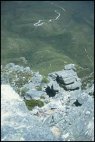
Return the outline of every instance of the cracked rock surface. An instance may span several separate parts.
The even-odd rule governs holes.
[[[82,86],[81,79],[77,75],[75,65],[73,64],[66,65],[62,71],[54,72],[49,74],[48,77],[49,83],[43,83],[42,80],[43,76],[38,73],[34,73],[28,68],[21,67],[11,63],[6,66],[5,67],[2,73],[1,96],[1,137],[2,141],[8,141],[13,140],[22,141],[94,141],[94,101],[93,97],[89,95],[90,90],[94,94],[94,89],[90,87],[86,90],[82,90],[81,87]],[[40,107],[36,105],[30,112],[25,104],[24,99],[32,100],[33,99],[37,100],[39,99],[44,102],[44,106]],[[15,72],[22,72],[24,71],[29,75],[25,83],[21,87],[13,85],[17,83],[18,77]],[[24,97],[20,93],[16,93],[16,86],[20,89],[26,89],[26,93],[24,90]],[[14,78],[10,83],[9,77],[10,79],[10,74],[15,71]],[[22,77],[26,77],[24,73]]]

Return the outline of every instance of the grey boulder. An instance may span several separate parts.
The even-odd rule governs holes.
[[[26,100],[28,96],[28,99],[30,96],[30,99],[36,99],[36,100],[40,99],[41,96],[45,94],[43,91],[32,90],[28,90],[30,91],[27,91],[25,96],[24,96]]]

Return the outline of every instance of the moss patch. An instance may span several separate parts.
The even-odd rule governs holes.
[[[42,87],[40,86],[38,86],[36,87],[37,91],[42,91]]]
[[[50,81],[45,77],[43,77],[42,82],[43,83],[48,83]]]
[[[21,92],[21,96],[24,96],[25,94],[29,89],[25,87],[23,88],[22,88],[20,92]]]
[[[45,105],[44,104],[41,100],[37,100],[31,99],[33,100],[24,100],[25,103],[28,109],[31,110],[36,106],[37,106],[41,107]]]

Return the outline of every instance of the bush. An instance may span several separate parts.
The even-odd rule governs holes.
[[[43,83],[48,83],[50,81],[45,77],[43,77],[42,82]]]
[[[29,110],[32,110],[35,106],[39,106],[40,107],[44,106],[44,104],[41,100],[37,100],[31,99],[33,100],[24,100],[26,105]]]
[[[40,86],[38,86],[36,87],[37,91],[42,91],[42,87]]]
[[[20,92],[22,97],[23,96],[25,95],[25,94],[28,90],[29,89],[25,87],[23,88],[22,88]]]
[[[33,76],[32,72],[29,67],[25,67],[13,64],[14,63],[10,63],[8,64],[3,68],[2,69],[2,74],[1,78],[3,79],[1,79],[3,83],[9,83],[15,90],[16,91],[19,93],[20,93],[20,88],[27,83],[32,79],[32,74]],[[24,93],[23,91],[22,94]]]
[[[45,99],[45,96],[41,96],[40,99]]]

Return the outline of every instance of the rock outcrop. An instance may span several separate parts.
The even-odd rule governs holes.
[[[81,79],[77,76],[76,69],[74,64],[65,65],[64,70],[55,72],[49,74],[48,77],[49,82],[43,82],[43,76],[30,70],[27,66],[26,68],[15,65],[11,63],[3,68],[2,76],[1,95],[1,110],[2,122],[1,120],[2,125],[1,129],[2,135],[2,141],[14,140],[25,141],[94,141],[94,101],[93,97],[89,95],[89,92],[94,93],[94,87],[93,85],[84,90],[81,89],[82,84]],[[32,109],[28,110],[23,100],[29,101],[34,100],[40,100],[45,104],[41,106],[43,107],[36,106]],[[15,73],[23,73],[22,76],[27,78],[25,82],[20,86],[16,83],[18,79],[20,83],[19,75]],[[11,74],[14,72],[15,74],[11,77],[15,77],[10,80]],[[19,94],[16,93],[17,89],[19,89]],[[30,76],[24,76],[28,74]]]
[[[65,90],[76,90],[81,88],[81,81],[78,77],[76,71],[75,73],[75,68],[74,64],[69,64],[71,65],[66,65],[64,70],[52,73],[53,74],[49,74],[49,76],[53,77],[52,76],[54,77],[55,75],[55,78],[58,84],[62,86]]]
[[[19,96],[9,85],[1,85],[1,135],[2,141],[39,141],[37,140],[42,141],[48,140],[46,141],[52,141],[57,140],[52,134],[48,126],[49,125],[44,125],[44,128],[41,121],[37,116],[31,115],[22,99]]]
[[[76,72],[74,71],[76,70],[74,64],[68,64],[70,65],[66,65],[64,70],[56,72],[51,73],[49,74],[49,78],[50,82],[49,82],[47,87],[46,90],[46,91],[49,96],[49,97],[53,97],[54,96],[60,92],[65,91],[63,90],[70,91],[75,91],[80,93],[81,89],[81,84],[82,86],[81,81],[80,77],[79,79]],[[77,90],[79,91],[76,91]]]

